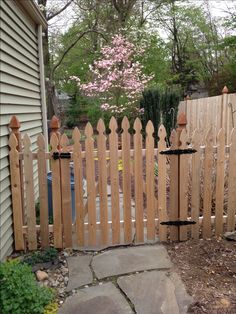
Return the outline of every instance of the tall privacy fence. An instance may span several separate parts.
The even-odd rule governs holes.
[[[187,144],[186,119],[183,114],[178,118],[179,128],[172,131],[167,147],[166,130],[161,124],[158,134],[158,144],[155,148],[153,134],[154,130],[151,120],[143,131],[141,121],[137,118],[131,129],[128,119],[124,117],[119,132],[115,118],[111,119],[109,124],[110,134],[105,134],[106,129],[103,121],[99,120],[96,133],[89,122],[84,130],[74,129],[70,140],[66,134],[59,134],[59,121],[54,117],[52,121],[53,131],[50,140],[50,147],[41,133],[37,138],[38,149],[32,153],[30,137],[26,134],[22,138],[19,129],[19,124],[14,116],[11,122],[12,132],[9,139],[11,183],[14,227],[15,250],[35,250],[39,245],[46,248],[50,244],[57,248],[69,247],[88,248],[134,243],[143,243],[152,241],[185,240],[189,238],[210,238],[213,234],[220,235],[226,230],[233,231],[235,226],[236,192],[236,130],[232,131],[230,145],[225,145],[225,133],[223,129],[219,131],[216,146],[213,142],[213,134],[211,129],[203,140],[199,131],[194,131],[191,144]],[[38,205],[36,206],[35,191],[37,184],[39,188]],[[35,183],[33,171],[34,164],[37,164],[37,174]],[[50,169],[51,185],[49,190],[48,177],[48,164]],[[15,129],[13,123],[18,123]]]
[[[224,128],[226,135],[226,143],[230,143],[230,137],[232,128],[236,127],[236,94],[228,94],[228,90],[226,86],[222,91],[222,95],[211,97],[196,99],[191,100],[188,96],[184,101],[180,101],[179,108],[179,113],[184,112],[187,118],[188,123],[187,128],[188,137],[191,138],[195,129],[197,129],[201,132],[203,137],[205,137],[208,130],[212,127],[213,136],[213,140],[215,141],[218,133],[221,128]]]

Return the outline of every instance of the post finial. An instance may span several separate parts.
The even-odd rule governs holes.
[[[51,120],[50,124],[50,128],[54,130],[58,130],[60,127],[60,122],[58,118],[54,115]]]
[[[178,115],[177,122],[178,126],[181,127],[182,127],[186,126],[187,122],[186,116],[184,112],[182,112]]]
[[[11,131],[17,130],[15,131],[19,130],[20,126],[21,126],[19,121],[17,117],[16,117],[14,114],[11,118],[9,125],[9,127],[13,130]]]
[[[228,90],[227,86],[223,86],[225,87],[222,89],[222,94],[228,94],[229,90]]]

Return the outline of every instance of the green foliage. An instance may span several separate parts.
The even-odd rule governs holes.
[[[31,267],[23,263],[21,263],[17,260],[13,260],[0,264],[0,308],[2,314],[39,314],[43,313],[45,306],[52,302],[54,298],[54,294],[52,290],[48,288],[44,287],[40,287],[37,282],[34,275],[31,270]]]
[[[51,247],[41,251],[36,251],[32,253],[24,258],[24,262],[32,266],[38,263],[41,263],[53,261],[58,257],[58,252],[55,248]]]
[[[154,136],[156,143],[158,138],[158,128],[162,122],[166,128],[167,134],[170,135],[171,130],[175,127],[178,108],[180,98],[180,94],[177,89],[166,88],[166,89],[156,88],[154,89],[150,89],[143,92],[143,97],[140,102],[140,107],[144,109],[144,113],[142,119],[144,129],[148,121],[150,120],[153,122],[154,130]]]
[[[51,303],[45,307],[43,314],[57,314],[58,312],[58,304],[54,302],[55,303]]]

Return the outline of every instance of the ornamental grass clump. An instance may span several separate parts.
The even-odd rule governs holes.
[[[54,295],[53,290],[45,287],[40,287],[37,282],[34,275],[31,270],[31,267],[16,259],[14,260],[8,261],[0,264],[0,310],[1,314],[41,314],[44,312],[44,308],[54,300]]]

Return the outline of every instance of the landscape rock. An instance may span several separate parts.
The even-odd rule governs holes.
[[[49,278],[48,274],[46,272],[39,270],[36,272],[36,277],[38,281],[43,281]]]

